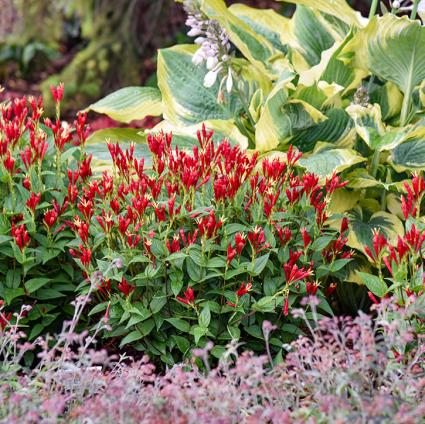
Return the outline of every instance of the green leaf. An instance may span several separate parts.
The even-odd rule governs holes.
[[[150,308],[152,312],[152,314],[155,314],[159,312],[165,305],[167,301],[166,297],[164,296],[159,297],[155,296],[151,301],[150,304]]]
[[[172,335],[172,339],[176,342],[177,346],[182,353],[185,354],[189,350],[190,346],[190,342],[185,338],[180,336],[174,335]]]
[[[88,107],[87,110],[91,110],[96,112],[105,114],[117,121],[127,123],[133,120],[140,120],[147,116],[158,116],[162,114],[161,94],[158,89],[151,87],[126,87],[112,93]]]
[[[206,304],[203,308],[199,316],[199,325],[202,327],[208,328],[211,318],[210,308],[208,304]]]
[[[394,168],[399,172],[405,171],[405,170],[409,171],[412,169],[421,169],[425,168],[425,127],[414,132],[410,133],[407,140],[393,149],[391,155],[390,161]]]
[[[13,288],[15,289],[7,288],[8,287],[4,288],[4,299],[7,305],[10,305],[13,300],[18,297],[26,295],[24,289],[20,288]]]
[[[350,26],[361,26],[363,21],[361,15],[349,6],[345,0],[278,0],[283,1],[290,3],[294,3],[298,5],[303,5],[321,12],[335,17],[341,20]]]
[[[275,310],[277,300],[275,297],[271,296],[266,296],[262,298],[257,302],[252,305],[252,309],[253,311],[264,312],[274,312]]]
[[[217,102],[217,98],[219,87],[219,80],[212,88],[204,87],[204,78],[207,72],[206,67],[194,65],[192,61],[192,56],[198,47],[190,45],[178,45],[167,49],[160,50],[158,56],[158,85],[162,93],[164,113],[168,121],[177,124],[187,125],[199,123],[209,119],[227,120],[233,118],[240,108],[238,99],[226,96],[225,101],[221,103]]]
[[[345,140],[349,140],[352,136],[353,123],[348,114],[343,109],[333,108],[324,112],[327,119],[307,128],[295,131],[292,137],[290,138],[289,143],[296,147],[303,152],[311,151],[315,146],[317,142],[327,142],[337,144],[343,144]]]
[[[403,236],[404,232],[404,226],[398,217],[389,213],[380,211],[375,213],[367,220],[367,216],[360,207],[356,207],[350,214],[350,230],[348,236],[348,245],[351,247],[364,252],[364,248],[367,246],[372,249],[373,229],[378,230],[379,228],[391,244],[396,244],[398,235]]]
[[[299,164],[310,172],[322,177],[331,176],[334,172],[338,173],[358,163],[366,161],[366,158],[359,156],[355,150],[349,149],[344,149],[326,148],[300,159]]]
[[[343,50],[342,57],[346,60],[353,60],[354,66],[367,69],[380,78],[395,83],[405,95],[410,96],[414,88],[420,84],[425,78],[425,29],[419,21],[411,21],[407,16],[399,17],[388,13],[381,17],[376,16],[370,20],[367,26],[357,32],[353,38]]]
[[[314,12],[310,9],[303,6],[298,6],[293,17],[293,30],[301,49],[301,53],[304,57],[307,63],[311,66],[318,64],[320,61],[322,52],[330,48],[334,44],[335,40],[331,34],[321,22]]]
[[[132,343],[143,338],[143,334],[138,330],[135,330],[131,332],[121,340],[120,345],[120,347],[122,347],[127,344]]]
[[[280,51],[276,49],[272,43],[262,34],[256,31],[247,23],[240,19],[227,8],[224,0],[203,0],[201,6],[204,13],[211,19],[218,21],[221,26],[225,28],[231,41],[243,55],[247,59],[257,68],[263,73],[273,78],[277,77],[283,69],[283,67],[288,65]]]
[[[41,278],[34,278],[29,280],[24,283],[26,289],[29,293],[33,293],[34,292],[45,285],[51,281],[51,279],[47,278],[43,278],[39,277]]]
[[[103,311],[107,309],[109,302],[103,302],[93,307],[88,314],[88,316],[91,316],[95,314]]]
[[[190,330],[190,326],[188,322],[180,318],[168,318],[164,320],[166,321],[173,325],[174,327],[183,332],[189,332]]]
[[[176,296],[180,293],[180,292],[183,286],[183,281],[180,277],[180,279],[172,279],[171,282],[171,289],[175,297]]]
[[[199,340],[208,333],[208,328],[200,326],[197,326],[193,328],[193,332],[195,340],[195,344],[198,344]]]
[[[253,275],[259,275],[263,271],[267,264],[270,254],[268,253],[264,255],[256,258],[255,260],[251,272],[252,270]]]
[[[387,286],[386,284],[383,280],[378,277],[368,273],[360,272],[358,271],[357,273],[360,277],[363,282],[370,291],[375,295],[381,298],[382,297],[387,293]]]

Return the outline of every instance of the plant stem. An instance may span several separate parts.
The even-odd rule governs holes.
[[[380,156],[380,152],[377,150],[375,150],[373,154],[371,166],[371,171],[370,171],[373,178],[376,178],[377,171],[379,163]]]
[[[419,4],[419,0],[414,0],[413,7],[411,12],[410,19],[414,20],[416,18],[418,6]]]
[[[400,126],[405,126],[407,123],[408,115],[410,106],[411,98],[411,90],[407,90],[405,94],[404,95],[401,112],[400,119]]]
[[[368,18],[371,19],[376,13],[377,8],[378,4],[378,0],[373,0],[371,6],[369,13],[369,14]]]

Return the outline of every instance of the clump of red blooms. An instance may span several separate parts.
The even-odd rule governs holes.
[[[16,100],[2,110],[2,137],[0,147],[0,159],[9,174],[22,184],[28,195],[24,202],[34,222],[42,223],[48,236],[53,239],[63,230],[70,229],[76,234],[69,250],[87,276],[95,270],[94,260],[103,258],[103,245],[116,252],[131,252],[143,255],[154,268],[162,265],[168,255],[192,249],[212,242],[225,248],[225,273],[248,262],[254,263],[261,255],[273,255],[273,249],[286,249],[290,257],[279,266],[281,283],[278,287],[283,304],[284,314],[288,314],[288,298],[293,289],[299,290],[302,281],[308,294],[315,294],[322,284],[314,276],[314,270],[323,263],[330,263],[338,258],[350,258],[351,252],[346,249],[346,220],[341,228],[341,234],[324,249],[320,263],[307,262],[314,239],[327,232],[328,206],[332,192],[348,184],[337,175],[330,176],[322,187],[319,183],[319,178],[312,174],[299,175],[295,167],[302,154],[290,146],[285,160],[276,158],[259,161],[257,153],[250,154],[225,140],[217,144],[213,140],[213,133],[204,127],[198,134],[198,145],[187,151],[172,146],[172,136],[168,134],[149,135],[147,140],[152,156],[152,168],[145,167],[144,158],[136,157],[134,144],[124,151],[119,144],[108,142],[107,146],[113,163],[112,172],[105,171],[97,178],[93,178],[92,156],[85,153],[85,144],[88,133],[85,114],[79,114],[71,126],[60,120],[59,108],[64,92],[63,84],[51,89],[57,108],[56,120],[44,119],[44,125],[51,131],[56,157],[52,164],[66,191],[61,201],[53,200],[49,208],[41,207],[44,193],[32,186],[32,172],[40,172],[49,147],[46,133],[40,125],[43,108],[41,99]],[[239,306],[246,293],[255,293],[260,276],[244,274],[234,279],[233,299],[226,299],[229,305]],[[10,232],[21,252],[32,244],[36,248],[37,242],[28,231],[26,225],[15,222]],[[137,292],[135,285],[129,283],[130,277],[126,274],[120,283],[102,286],[103,293],[122,293],[126,298]],[[80,146],[80,154],[73,168],[61,168],[61,155],[69,146]],[[312,208],[314,220],[298,228],[293,217],[301,207]],[[177,298],[182,304],[195,305],[195,292],[200,289],[196,285]],[[226,224],[244,223],[245,229],[228,235]],[[26,130],[29,134],[29,145],[18,146],[18,141]],[[163,247],[163,257],[151,248],[158,243]],[[95,243],[95,237],[100,234],[103,238],[104,244]],[[330,287],[324,286],[329,295],[332,291]],[[21,163],[17,165],[17,157],[21,157]],[[298,244],[300,233],[302,244]],[[291,225],[284,224],[289,219]]]

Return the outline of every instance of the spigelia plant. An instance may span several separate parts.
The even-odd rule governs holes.
[[[318,177],[310,173],[299,174],[294,167],[302,154],[290,148],[285,158],[272,158],[259,162],[257,153],[252,155],[225,140],[215,145],[211,133],[204,128],[198,134],[198,145],[187,151],[172,146],[172,136],[162,133],[147,137],[152,157],[152,168],[145,168],[143,159],[136,158],[132,147],[124,151],[118,144],[108,143],[113,165],[112,170],[103,172],[100,179],[85,180],[71,226],[76,235],[70,251],[86,276],[104,269],[113,259],[122,262],[121,270],[100,282],[96,294],[97,301],[89,313],[97,321],[105,313],[113,330],[104,334],[106,338],[121,339],[121,346],[132,343],[135,348],[153,355],[170,364],[190,354],[191,347],[205,345],[209,340],[215,343],[214,353],[218,356],[230,340],[235,339],[245,343],[252,349],[262,349],[262,321],[267,319],[280,326],[273,339],[273,354],[282,355],[282,345],[301,331],[288,313],[306,293],[318,294],[321,300],[319,307],[322,313],[332,313],[327,299],[346,274],[345,267],[351,260],[351,252],[346,246],[347,219],[330,215],[329,206],[333,193],[347,184],[334,174],[321,186]],[[339,232],[331,228],[329,222],[339,218]]]
[[[60,104],[63,94],[63,86],[51,87],[56,106],[56,119],[43,119],[43,104],[41,99],[31,98],[16,99],[0,105],[0,296],[9,314],[14,310],[19,310],[23,303],[33,306],[21,322],[28,327],[30,339],[34,339],[41,332],[58,328],[69,311],[69,302],[75,297],[75,289],[81,281],[81,275],[73,263],[66,247],[75,236],[66,223],[71,220],[77,207],[77,198],[82,182],[91,176],[91,155],[85,154],[86,128],[85,124],[86,114],[79,114],[72,126],[60,120]]]
[[[409,182],[405,180],[404,185],[405,194],[401,196],[400,203],[405,225],[404,231],[397,236],[396,242],[390,242],[379,228],[374,230],[371,247],[365,246],[365,252],[377,275],[364,272],[357,272],[369,290],[369,296],[374,303],[378,303],[381,297],[395,296],[399,303],[405,303],[410,296],[422,296],[425,289],[425,276],[423,265],[425,234],[425,227],[421,213],[421,205],[425,189],[425,181],[422,175],[415,174]]]
[[[161,49],[158,56],[158,89],[139,87],[125,88],[90,106],[92,110],[107,114],[124,122],[153,113],[164,118],[154,130],[172,130],[175,135],[189,143],[196,142],[196,132],[202,123],[235,142],[266,155],[295,146],[304,153],[298,165],[319,176],[322,181],[336,172],[350,182],[338,195],[336,212],[350,211],[351,216],[348,240],[348,245],[359,252],[357,265],[366,271],[369,265],[364,247],[372,248],[373,230],[378,228],[393,244],[404,229],[396,199],[412,169],[419,171],[425,167],[424,142],[425,137],[424,122],[425,35],[423,1],[392,2],[388,10],[382,7],[382,16],[378,16],[378,2],[373,0],[367,19],[352,9],[344,0],[327,1],[290,0],[297,5],[293,16],[289,18],[271,10],[260,10],[236,3],[228,7],[223,0],[183,0],[183,6],[187,14],[188,35],[194,38],[194,43]],[[347,276],[348,281],[362,282],[354,271]]]

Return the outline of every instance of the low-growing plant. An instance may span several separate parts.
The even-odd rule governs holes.
[[[302,154],[291,148],[284,157],[259,161],[257,153],[252,155],[226,141],[215,144],[212,133],[203,128],[198,135],[200,145],[185,151],[171,145],[172,137],[163,133],[147,138],[152,158],[152,168],[145,167],[143,158],[137,159],[134,144],[126,150],[118,144],[108,143],[113,168],[94,177],[91,165],[92,155],[87,155],[85,115],[79,115],[72,128],[60,121],[60,102],[64,87],[51,88],[57,104],[56,123],[47,119],[41,124],[42,105],[40,100],[31,99],[28,104],[25,98],[3,106],[1,151],[3,203],[1,247],[3,283],[0,292],[9,313],[25,304],[33,306],[20,323],[28,327],[30,341],[44,331],[54,331],[71,312],[70,303],[77,293],[85,293],[89,285],[84,281],[98,271],[103,275],[95,293],[96,303],[82,325],[88,326],[105,312],[114,331],[105,333],[106,337],[121,341],[121,346],[130,343],[170,364],[188,354],[191,347],[215,340],[214,352],[218,357],[228,341],[234,339],[246,342],[251,349],[262,349],[261,323],[266,318],[280,325],[280,332],[274,339],[274,354],[281,355],[280,345],[302,331],[287,314],[305,293],[320,294],[322,312],[331,314],[332,310],[326,299],[346,275],[345,267],[351,260],[351,252],[346,247],[347,219],[330,213],[329,206],[333,193],[347,184],[334,174],[322,186],[315,175],[296,171],[295,166]],[[111,262],[117,260],[122,263],[122,268],[111,275],[104,274]],[[328,224],[338,221],[339,233]]]
[[[88,349],[84,335],[75,336],[68,332],[68,326],[58,337],[54,349],[48,349],[43,341],[42,367],[33,372],[21,368],[17,359],[31,344],[20,340],[18,327],[10,328],[3,335],[16,350],[15,365],[0,376],[0,421],[9,424],[46,422],[51,423],[163,423],[176,422],[195,423],[200,421],[211,424],[226,423],[265,423],[346,422],[421,423],[425,412],[425,397],[424,341],[412,325],[423,310],[423,296],[419,299],[411,298],[403,308],[398,307],[394,301],[385,301],[376,307],[376,318],[360,313],[356,318],[327,318],[312,325],[303,308],[292,312],[311,329],[309,335],[284,346],[288,353],[282,364],[271,367],[266,356],[258,357],[248,352],[240,354],[240,345],[230,344],[216,367],[210,368],[211,345],[195,350],[192,362],[176,365],[161,375],[155,374],[155,368],[146,357],[138,361],[112,358],[105,353]],[[268,344],[276,330],[270,322],[264,321],[262,329]],[[314,315],[319,301],[314,298],[306,299]],[[88,299],[79,299],[75,309],[85,306]],[[65,348],[67,341],[72,341],[72,350]],[[206,363],[204,367],[199,368],[199,361]]]
[[[294,167],[301,154],[290,149],[285,158],[264,159],[260,164],[257,154],[251,155],[226,141],[216,145],[212,139],[213,133],[204,129],[198,133],[199,144],[187,152],[171,146],[172,136],[161,133],[147,138],[152,157],[152,169],[144,168],[144,159],[136,159],[133,148],[123,151],[118,144],[108,143],[113,165],[112,172],[103,172],[100,180],[85,181],[72,226],[76,235],[71,252],[86,276],[97,270],[102,271],[113,260],[121,260],[123,268],[110,278],[104,278],[97,291],[97,303],[88,316],[97,316],[107,311],[112,331],[105,334],[107,338],[121,337],[120,347],[132,342],[135,349],[147,352],[170,364],[190,354],[191,347],[215,341],[214,354],[219,356],[232,338],[244,342],[250,349],[259,350],[263,348],[261,326],[265,318],[280,326],[273,339],[273,353],[281,356],[281,344],[290,340],[301,330],[289,316],[289,311],[307,293],[320,295],[320,312],[333,313],[325,297],[331,294],[346,274],[345,267],[351,260],[351,252],[346,246],[347,219],[340,216],[330,216],[329,207],[333,193],[347,184],[334,175],[321,186],[317,176],[307,173],[298,175]],[[339,218],[340,232],[330,228],[329,222]]]

